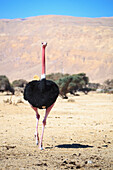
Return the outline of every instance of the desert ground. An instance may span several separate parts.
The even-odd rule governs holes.
[[[92,170],[92,169],[99,170],[113,170],[113,94],[99,94],[91,92],[87,95],[80,93],[80,96],[74,96],[68,95],[70,99],[62,99],[59,97],[48,117],[44,137],[44,150],[40,151],[35,143],[35,136],[34,138],[36,120],[35,119],[35,112],[31,108],[27,102],[22,99],[23,97],[22,95],[17,97],[13,96],[11,100],[14,101],[11,103],[6,100],[12,96],[0,93],[0,170],[24,170],[28,169],[30,170],[34,169],[39,170],[71,169]],[[41,135],[42,122],[44,115],[45,110],[39,110],[41,117],[39,124],[39,132]],[[21,98],[20,102],[16,102],[18,98]]]

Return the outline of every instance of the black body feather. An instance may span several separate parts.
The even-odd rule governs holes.
[[[33,107],[36,107],[40,109],[47,108],[53,104],[56,100],[59,94],[59,89],[57,85],[52,81],[44,79],[43,79],[39,81],[35,80],[28,83],[25,88],[24,93],[24,99],[28,101]]]

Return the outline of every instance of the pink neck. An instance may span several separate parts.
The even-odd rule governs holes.
[[[43,75],[47,74],[45,72],[45,48],[46,47],[42,46],[42,75]]]

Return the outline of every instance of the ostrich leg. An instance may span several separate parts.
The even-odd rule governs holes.
[[[38,110],[36,113],[36,145],[38,145],[39,141],[38,129],[38,125],[40,116],[38,113]]]
[[[38,145],[39,141],[38,129],[38,125],[40,117],[40,115],[38,113],[38,109],[35,107],[31,106],[36,113],[36,130],[35,134],[36,140],[36,145]]]
[[[39,149],[43,150],[43,146],[42,141],[43,143],[44,130],[46,123],[47,116],[48,116],[54,104],[54,102],[51,106],[46,109],[45,115],[42,126],[42,133],[39,145]]]

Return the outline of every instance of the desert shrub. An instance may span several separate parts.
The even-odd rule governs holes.
[[[103,85],[101,85],[101,87],[104,91],[104,93],[111,93],[112,95],[113,91],[113,79],[109,80],[111,79],[106,79],[108,80],[104,81]]]
[[[85,73],[79,73],[81,74],[77,74],[71,75],[61,78],[55,82],[58,84],[59,88],[60,94],[62,97],[63,98],[67,98],[67,94],[66,96],[67,93],[75,94],[76,91],[80,89],[85,88],[89,81],[89,79],[86,75]]]
[[[96,91],[101,85],[98,83],[88,83],[88,88],[91,88],[92,91]]]
[[[27,81],[23,79],[18,79],[20,80],[14,80],[12,83],[13,87],[25,87],[25,86],[27,83]]]
[[[72,77],[71,76],[68,76],[61,78],[57,81],[56,82],[59,87],[60,94],[62,98],[67,98],[66,94],[68,93],[68,86],[72,79]]]
[[[105,84],[106,88],[111,89],[113,88],[113,79],[109,80],[111,79],[106,79],[108,80],[104,81],[104,86]]]
[[[52,74],[48,74],[46,77],[47,79],[55,81],[59,80],[59,79],[64,77],[69,76],[69,74],[57,73],[50,73]]]
[[[86,75],[85,73],[79,73],[81,74],[76,74],[72,75],[72,80],[69,85],[68,88],[68,92],[72,93],[70,94],[76,94],[74,93],[80,89],[86,88],[87,83],[88,85],[89,79]]]
[[[8,78],[4,75],[0,75],[0,91],[2,91],[0,92],[9,91],[13,94],[14,94],[14,89],[11,85]]]

